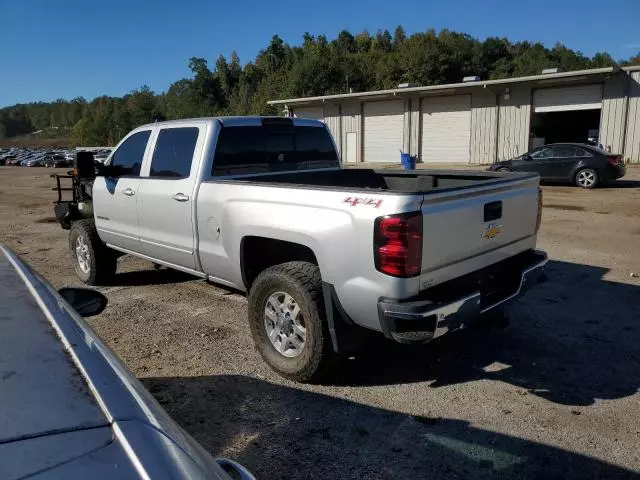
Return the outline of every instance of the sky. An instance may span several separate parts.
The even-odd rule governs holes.
[[[640,0],[448,0],[435,2],[431,0],[314,0],[237,0],[114,0],[102,1],[80,0],[0,0],[0,107],[24,102],[45,101],[82,96],[89,100],[100,95],[122,95],[145,84],[158,93],[166,90],[172,82],[189,76],[188,59],[193,56],[206,58],[212,69],[219,54],[229,57],[235,49],[243,64],[252,60],[260,49],[265,48],[273,35],[277,34],[290,44],[300,44],[305,30],[314,35],[325,34],[331,41],[343,28],[355,33],[366,29],[373,33],[386,28],[392,31],[401,24],[408,34],[433,28],[439,30],[444,28],[469,34],[481,40],[489,36],[506,37],[512,41],[524,40],[539,41],[550,47],[558,41],[589,56],[599,51],[607,51],[616,59],[627,58],[640,52]]]

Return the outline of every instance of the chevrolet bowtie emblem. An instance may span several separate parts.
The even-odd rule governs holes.
[[[502,225],[497,225],[491,224],[486,227],[485,228],[482,234],[482,238],[488,239],[492,239],[499,235],[502,231]]]

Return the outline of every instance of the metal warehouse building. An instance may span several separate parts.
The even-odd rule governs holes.
[[[330,127],[344,163],[369,162],[399,162],[399,149],[417,156],[421,162],[486,163],[508,159],[544,144],[558,142],[586,142],[589,138],[616,153],[622,153],[627,162],[640,162],[640,67],[610,67],[597,69],[484,81],[474,79],[462,83],[386,90],[269,101],[269,105],[280,105],[288,115],[321,119]]]

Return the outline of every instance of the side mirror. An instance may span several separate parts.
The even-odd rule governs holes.
[[[532,159],[532,157],[527,153],[522,156],[522,158],[523,160],[528,161]]]
[[[106,307],[108,300],[103,294],[95,290],[85,288],[63,287],[58,292],[82,317],[88,317],[100,314]]]

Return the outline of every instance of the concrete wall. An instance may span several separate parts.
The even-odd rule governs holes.
[[[610,147],[612,152],[623,152],[623,142],[624,118],[626,110],[626,101],[627,75],[623,73],[611,77],[604,82],[599,137],[600,142],[605,148]]]
[[[483,164],[493,163],[495,161],[496,149],[496,97],[495,93],[486,89],[474,91],[471,95],[471,127],[470,150],[470,163]]]
[[[342,150],[341,131],[341,107],[337,104],[324,104],[324,121],[327,125],[331,132],[335,140],[336,145],[339,153],[341,154]]]
[[[625,159],[635,163],[640,163],[640,71],[636,71],[631,73],[629,80],[630,82],[629,88],[628,113],[626,129],[624,155]]]
[[[409,98],[404,100],[404,108],[403,141],[403,152],[410,152],[411,146],[411,109],[412,99]]]
[[[498,142],[498,160],[505,160],[528,151],[531,110],[531,88],[527,86],[510,86],[510,97],[508,100],[504,99],[504,92],[501,92],[499,98],[499,108],[498,119],[499,123]]]
[[[421,120],[420,105],[420,97],[416,97],[411,100],[410,109],[410,119],[411,123],[410,128],[410,147],[408,150],[411,155],[418,156],[420,153]]]

